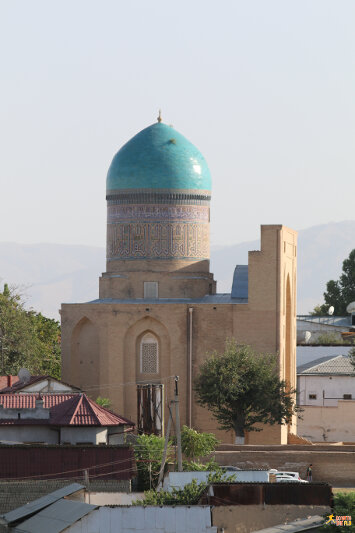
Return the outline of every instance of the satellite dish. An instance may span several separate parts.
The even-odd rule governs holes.
[[[19,380],[24,383],[28,383],[30,381],[31,375],[27,368],[21,368],[18,373]]]
[[[312,335],[310,331],[305,331],[304,337],[305,343],[308,343]]]
[[[350,302],[352,303],[349,303],[346,309],[346,311],[350,314],[355,312],[355,302]]]
[[[328,310],[328,315],[332,316],[334,312],[334,306],[330,306]]]

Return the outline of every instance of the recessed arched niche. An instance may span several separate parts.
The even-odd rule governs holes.
[[[139,361],[140,373],[144,375],[157,375],[159,372],[159,342],[157,337],[151,332],[146,332],[141,338],[139,344]]]
[[[100,367],[99,362],[100,346],[98,330],[94,323],[88,317],[83,317],[76,325],[73,330],[71,340],[71,352],[70,365],[72,381],[81,387],[85,391],[93,397],[98,389],[98,385],[100,381]]]

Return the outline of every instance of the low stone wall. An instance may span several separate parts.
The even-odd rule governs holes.
[[[308,506],[286,505],[274,505],[270,506],[256,505],[248,505],[246,506],[234,506],[212,507],[212,524],[217,527],[219,531],[224,528],[225,533],[249,533],[260,530],[265,528],[288,523],[297,519],[304,519],[310,516],[323,515],[330,512],[330,508],[325,506]]]
[[[326,482],[336,487],[355,487],[355,445],[346,446],[316,445],[309,446],[305,445],[275,446],[244,446],[222,445],[215,454],[216,461],[221,465],[234,465],[243,469],[252,468],[275,468],[281,470],[299,471],[301,477],[305,479],[307,466],[312,463],[313,467],[313,481]]]

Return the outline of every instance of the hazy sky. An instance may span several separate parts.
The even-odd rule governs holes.
[[[165,122],[171,124],[197,146],[207,159],[213,178],[212,221],[212,244],[233,243],[258,238],[260,224],[281,223],[297,229],[317,224],[354,218],[355,178],[355,0],[247,0],[241,1],[169,0],[0,0],[0,154],[0,240],[28,243],[45,242],[105,245],[105,182],[107,170],[116,151],[137,132],[155,121],[160,107]]]

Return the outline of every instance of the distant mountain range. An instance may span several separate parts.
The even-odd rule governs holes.
[[[105,269],[105,249],[97,247],[53,244],[36,244],[26,245],[15,243],[0,243],[0,278],[1,286],[4,282],[21,286],[25,290],[28,305],[48,316],[58,318],[58,311],[62,302],[83,302],[92,300],[98,297],[98,278]],[[341,273],[343,261],[355,246],[355,221],[336,222],[312,227],[299,231],[298,254],[298,314],[305,314],[312,310],[315,305],[322,302],[326,283],[329,279],[337,279]],[[217,292],[230,292],[235,264],[247,264],[249,250],[258,250],[260,245],[259,241],[251,241],[233,245],[211,247],[211,269],[217,281]]]

